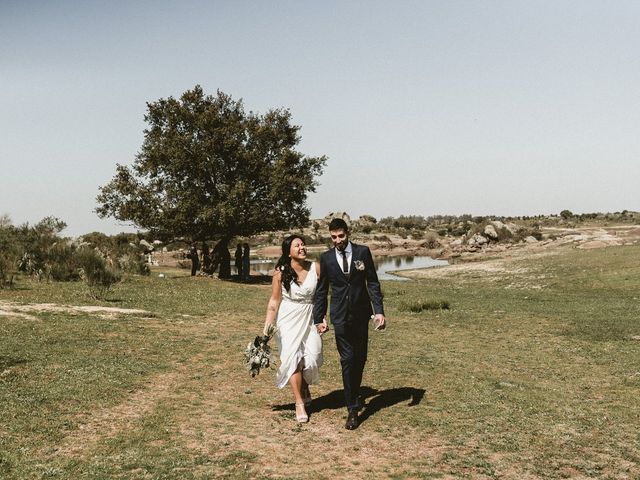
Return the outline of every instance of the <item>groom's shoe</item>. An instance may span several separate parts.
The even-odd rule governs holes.
[[[360,411],[364,409],[364,402],[362,396],[359,395],[356,400],[356,407],[355,407],[357,411]]]
[[[345,424],[345,428],[348,430],[353,430],[357,428],[358,426],[358,414],[356,409],[351,409],[350,411],[349,409],[347,420]]]

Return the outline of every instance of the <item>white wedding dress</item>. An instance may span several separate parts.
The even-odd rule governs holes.
[[[312,262],[310,269],[304,281],[299,285],[292,281],[289,293],[282,285],[282,298],[279,308],[276,323],[278,329],[277,342],[281,363],[276,374],[276,384],[278,388],[283,388],[300,363],[303,362],[303,377],[308,384],[315,384],[320,380],[319,369],[323,362],[322,347],[322,340],[315,327],[312,320],[313,299],[317,283],[317,276],[315,268],[315,262]]]

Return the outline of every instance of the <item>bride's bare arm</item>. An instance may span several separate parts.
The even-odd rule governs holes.
[[[281,284],[282,286],[282,274],[280,270],[276,270],[272,278],[272,289],[270,298],[268,303],[264,328],[262,332],[266,335],[269,325],[275,325],[275,322],[277,314],[282,297]]]

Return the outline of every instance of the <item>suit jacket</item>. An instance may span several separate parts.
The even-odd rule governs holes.
[[[341,265],[337,262],[335,247],[323,253],[320,258],[321,271],[314,299],[313,317],[315,325],[321,323],[327,312],[329,285],[331,289],[330,316],[332,324],[337,325],[344,324],[349,321],[368,321],[372,313],[384,314],[383,297],[372,256],[368,247],[352,243],[352,256],[348,274],[343,273]]]

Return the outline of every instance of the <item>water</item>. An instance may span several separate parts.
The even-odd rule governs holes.
[[[374,262],[376,266],[376,271],[380,280],[392,280],[405,281],[409,279],[390,274],[389,271],[408,270],[413,269],[447,265],[448,261],[435,259],[425,256],[395,256],[393,257],[374,257]],[[275,267],[276,259],[251,258],[251,269],[262,274],[267,275],[271,273]],[[233,266],[231,271],[235,273]]]
[[[407,270],[447,265],[449,263],[445,260],[440,260],[425,256],[397,256],[393,257],[383,257],[373,258],[376,265],[376,271],[380,280],[396,280],[405,281],[410,279],[397,276],[390,273],[390,271]]]

